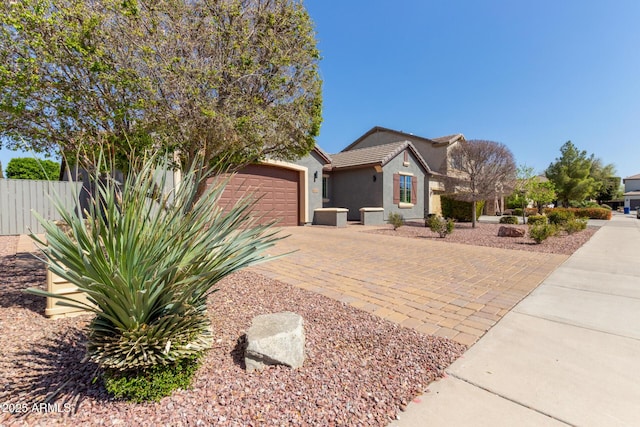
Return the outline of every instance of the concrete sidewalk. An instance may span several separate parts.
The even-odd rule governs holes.
[[[589,241],[556,270],[530,295],[521,302],[447,370],[448,377],[431,385],[428,393],[415,400],[392,426],[400,427],[431,426],[535,426],[544,425],[629,426],[640,425],[640,222],[634,215],[615,214]]]

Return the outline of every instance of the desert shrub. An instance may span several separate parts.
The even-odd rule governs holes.
[[[174,389],[187,389],[199,366],[198,358],[189,358],[170,365],[158,365],[142,370],[133,370],[129,372],[119,372],[111,370],[104,373],[102,377],[105,387],[110,394],[116,398],[120,398],[137,403],[148,401],[158,401],[163,397],[171,394]]]
[[[450,196],[443,196],[441,198],[442,216],[446,218],[450,218],[456,221],[463,222],[472,222],[472,203],[455,199]],[[485,201],[480,201],[476,203],[476,218],[479,218],[482,213]]]
[[[529,235],[535,242],[539,244],[548,238],[553,236],[557,234],[558,229],[556,225],[549,223],[544,224],[537,224],[529,226]]]
[[[587,218],[574,218],[567,221],[562,227],[568,234],[572,234],[576,232],[584,230],[587,226]]]
[[[548,222],[557,226],[563,226],[566,222],[575,218],[575,214],[571,210],[562,208],[556,208],[547,213]]]
[[[533,225],[540,224],[547,224],[547,217],[544,215],[530,215],[527,219],[527,224],[531,226]]]
[[[65,305],[91,311],[96,315],[89,324],[86,359],[96,363],[114,389],[129,388],[134,391],[141,378],[157,378],[165,395],[176,386],[183,387],[183,381],[171,382],[167,379],[178,370],[190,379],[190,367],[213,343],[212,329],[207,312],[207,299],[218,281],[237,270],[264,260],[263,252],[279,239],[269,223],[260,226],[250,212],[255,202],[247,198],[224,211],[218,204],[227,179],[215,179],[198,198],[198,187],[206,178],[202,163],[185,172],[178,188],[171,188],[165,179],[172,167],[168,163],[148,158],[136,173],[129,173],[124,183],[118,183],[108,175],[97,172],[91,177],[96,189],[89,204],[86,221],[64,207],[61,200],[54,200],[58,212],[67,225],[66,230],[38,216],[47,233],[44,241],[31,234],[42,249],[50,270],[86,293],[91,305],[37,289],[28,289],[29,293],[62,299]],[[96,171],[114,169],[100,159]],[[131,391],[129,398],[146,400],[146,391],[136,398]]]
[[[571,214],[575,217],[579,217],[591,219],[599,219],[610,220],[612,215],[612,211],[608,209],[600,207],[595,207],[591,208],[561,208],[545,209],[545,213],[550,217],[550,223],[551,221],[551,214],[558,212],[562,212],[558,215],[571,215]],[[563,213],[564,212],[569,212],[570,214]]]
[[[595,207],[591,208],[587,208],[575,209],[574,212],[576,217],[586,218],[591,219],[597,219],[610,220],[612,216],[612,212],[611,209],[601,208],[603,207]]]
[[[393,212],[389,214],[388,218],[388,222],[392,225],[394,230],[396,230],[402,226],[404,225],[404,219],[402,214],[394,212]]]
[[[438,233],[439,237],[444,238],[449,234],[453,233],[454,227],[454,221],[451,219],[446,219],[439,216],[435,215],[431,216],[427,219],[427,224],[431,231]]]
[[[502,224],[519,224],[519,221],[518,217],[514,216],[504,216],[500,218],[499,223]]]

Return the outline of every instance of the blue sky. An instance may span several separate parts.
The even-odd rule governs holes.
[[[568,140],[607,163],[613,163],[622,177],[640,173],[640,4],[638,0],[544,0],[530,1],[508,0],[451,0],[343,1],[307,0],[305,4],[315,23],[322,57],[321,71],[324,82],[324,120],[318,144],[329,153],[336,153],[376,124],[430,138],[461,132],[469,139],[486,139],[502,142],[512,150],[518,164],[526,164],[541,172],[560,155],[559,148]]]
[[[348,0],[342,1],[306,0],[305,4],[316,25],[319,46],[323,58],[320,64],[323,81],[324,120],[317,143],[328,153],[338,152],[372,127],[377,125],[431,138],[461,132],[469,139],[486,139],[502,142],[512,150],[518,164],[527,164],[540,173],[558,156],[560,147],[568,140],[607,163],[613,163],[622,178],[640,172],[640,0],[395,0]],[[2,148],[0,158],[4,167],[15,154]]]

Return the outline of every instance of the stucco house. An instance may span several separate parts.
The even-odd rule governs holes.
[[[464,141],[464,135],[458,134],[431,139],[377,126],[364,134],[337,154],[329,155],[317,146],[303,158],[293,161],[268,160],[247,166],[235,174],[228,184],[222,197],[222,204],[232,203],[248,192],[252,192],[259,198],[253,211],[266,219],[277,219],[280,226],[295,226],[315,223],[316,210],[320,208],[347,208],[347,220],[360,220],[360,208],[382,208],[385,222],[391,212],[401,213],[405,219],[423,219],[428,213],[441,213],[440,195],[444,193],[448,175],[452,173],[448,160],[448,152],[458,141]],[[181,172],[175,171],[168,179],[170,183],[179,183]],[[76,179],[81,178],[77,169],[72,175]],[[62,180],[71,179],[64,172]]]
[[[633,210],[640,209],[640,174],[636,174],[623,179],[624,187],[624,207]]]
[[[329,192],[331,196],[324,206],[349,207],[349,219],[357,219],[359,207],[385,207],[385,220],[390,212],[400,212],[406,219],[423,218],[430,213],[441,213],[440,197],[445,191],[446,178],[452,172],[448,161],[451,148],[458,142],[465,140],[464,135],[457,134],[431,139],[404,132],[375,126],[338,153],[330,156],[332,161],[329,174],[325,176],[329,183]],[[381,175],[382,181],[377,188],[379,194],[368,199],[349,184],[349,178],[357,176],[360,181],[363,174],[362,169],[373,169]],[[398,185],[393,184],[393,176],[397,175],[402,186],[407,186],[407,178],[402,178],[403,174],[413,174],[416,184],[414,204],[410,207],[393,195],[398,195]],[[367,187],[370,191],[374,183],[372,175],[369,170],[369,183]],[[356,197],[346,204],[346,194]],[[398,160],[400,153],[402,157]]]
[[[339,153],[330,155],[317,146],[307,155],[293,162],[267,161],[249,166],[239,171],[227,187],[223,197],[229,203],[248,191],[255,191],[260,198],[255,211],[267,218],[277,218],[281,226],[301,225],[315,223],[316,208],[347,208],[347,220],[359,220],[361,207],[383,208],[384,221],[391,212],[401,213],[405,219],[423,219],[427,213],[441,213],[440,196],[445,191],[446,175],[451,172],[447,159],[449,150],[459,141],[464,140],[464,135],[458,134],[431,139],[376,126],[351,143]]]
[[[429,167],[412,143],[406,140],[362,148],[354,148],[331,156],[331,164],[326,168],[324,177],[327,190],[324,201],[324,207],[340,207],[348,209],[347,220],[360,220],[360,209],[364,207],[382,207],[385,221],[392,212],[402,214],[405,219],[424,219],[425,208],[428,204],[429,179],[433,174]]]

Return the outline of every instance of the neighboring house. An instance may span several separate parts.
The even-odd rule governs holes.
[[[624,187],[624,207],[633,210],[640,209],[640,174],[635,174],[637,175],[630,176],[623,179]]]

